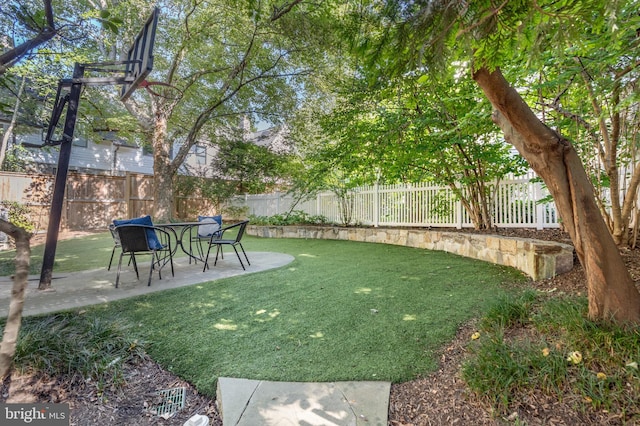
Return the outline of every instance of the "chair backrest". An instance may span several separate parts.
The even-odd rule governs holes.
[[[207,238],[211,236],[219,231],[221,227],[221,216],[214,217],[198,216],[198,221],[203,224],[198,226],[198,237],[203,238]]]
[[[123,252],[130,253],[150,251],[146,230],[146,226],[140,225],[131,225],[127,224],[118,226],[115,229],[118,234]]]
[[[146,215],[141,217],[132,219],[116,220],[113,221],[113,224],[117,227],[124,225],[133,225],[144,226],[148,241],[148,249],[155,249],[157,250],[163,248],[163,245],[160,241],[158,237],[158,232],[163,232],[163,231],[154,226],[150,216]]]
[[[114,244],[116,247],[120,247],[121,245],[119,233],[116,231],[114,223],[109,225],[109,230],[111,233],[114,243]]]
[[[245,232],[246,227],[249,222],[249,220],[247,220],[239,223],[235,226],[239,226],[238,232],[235,239],[236,242],[240,242]]]

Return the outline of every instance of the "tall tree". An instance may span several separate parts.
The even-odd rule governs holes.
[[[581,37],[571,41],[563,56],[559,57],[553,52],[543,53],[536,89],[527,100],[536,104],[550,126],[563,129],[563,133],[572,140],[595,186],[596,199],[617,245],[625,245],[629,242],[632,214],[638,198],[637,188],[640,183],[640,166],[637,148],[638,129],[640,125],[638,81],[640,77],[640,39],[637,34],[639,15],[636,7],[625,7],[609,18],[616,22],[625,23],[607,31],[594,33],[586,32]],[[636,25],[628,25],[635,20]]]
[[[360,71],[355,83],[348,83],[332,114],[325,120],[327,130],[335,135],[338,145],[325,148],[327,160],[334,162],[340,161],[354,173],[366,173],[372,181],[372,170],[378,170],[384,183],[434,181],[448,186],[461,202],[477,228],[490,229],[493,220],[491,216],[492,185],[507,174],[524,171],[521,158],[511,153],[507,145],[502,141],[488,119],[492,110],[488,101],[481,102],[479,90],[473,81],[454,67],[450,67],[445,77],[424,75],[418,79],[413,74],[377,81],[373,88],[361,83],[366,74]]]
[[[211,165],[217,181],[229,181],[234,184],[234,194],[255,193],[261,193],[269,191],[276,185],[286,179],[286,165],[288,161],[287,155],[273,152],[266,147],[260,146],[251,141],[239,139],[222,141],[219,146],[219,150]]]
[[[160,23],[161,33],[157,41],[153,79],[161,83],[148,87],[155,94],[144,100],[136,96],[127,106],[146,133],[147,142],[153,148],[154,164],[154,217],[159,220],[169,219],[172,215],[173,190],[174,178],[192,147],[198,143],[211,143],[234,130],[244,114],[273,120],[283,116],[283,111],[294,108],[305,87],[299,79],[310,71],[302,59],[311,57],[307,44],[305,31],[309,21],[317,18],[314,4],[306,5],[302,0],[282,1],[219,1],[210,2],[176,2],[166,6]]]
[[[526,2],[509,0],[499,3],[487,0],[474,2],[440,1],[410,3],[390,1],[381,10],[370,4],[364,9],[359,9],[359,14],[367,12],[379,29],[374,40],[369,37],[362,45],[376,64],[394,63],[396,72],[408,72],[429,63],[428,72],[434,72],[436,65],[461,58],[453,55],[465,52],[474,79],[494,107],[493,120],[503,131],[506,140],[515,147],[548,186],[586,273],[589,304],[589,316],[594,319],[613,319],[622,323],[640,323],[640,296],[603,219],[595,199],[592,185],[577,153],[570,141],[559,132],[545,125],[504,76],[500,66],[507,66],[517,50],[526,49],[530,54],[529,70],[535,69],[537,52],[546,48],[563,52],[568,42],[580,37],[583,31],[593,34],[616,30],[617,26],[630,23],[614,22],[609,18],[618,14],[620,10],[632,6],[632,1],[611,2],[599,1]]]

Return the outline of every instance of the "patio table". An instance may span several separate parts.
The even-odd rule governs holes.
[[[193,238],[197,237],[198,227],[204,223],[196,221],[197,222],[181,222],[157,224],[155,226],[166,229],[172,234],[176,242],[174,252],[177,251],[178,247],[186,254],[189,256],[189,263],[191,263],[192,258],[197,264],[197,261],[205,262],[204,256],[200,249],[200,246],[198,241]],[[193,251],[195,247],[196,252]]]

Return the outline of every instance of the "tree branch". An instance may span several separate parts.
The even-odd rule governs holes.
[[[286,14],[292,10],[297,4],[302,3],[302,0],[295,0],[290,3],[282,6],[281,7],[273,6],[273,11],[270,19],[272,23],[273,22],[279,19]]]
[[[0,75],[4,73],[8,68],[12,66],[21,58],[34,48],[53,38],[58,33],[55,27],[53,9],[51,0],[43,0],[46,21],[44,26],[35,37],[26,41],[20,45],[0,55]]]

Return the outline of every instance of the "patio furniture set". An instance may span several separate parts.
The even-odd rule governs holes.
[[[110,271],[116,251],[120,249],[115,288],[119,283],[123,257],[128,257],[139,279],[138,269],[136,259],[136,255],[151,255],[151,262],[149,272],[148,283],[150,287],[153,273],[156,269],[161,280],[163,267],[170,264],[172,276],[175,276],[173,260],[178,248],[189,257],[189,263],[203,262],[203,273],[209,268],[209,258],[214,247],[216,252],[213,265],[216,266],[219,257],[224,258],[223,246],[231,246],[234,250],[243,269],[246,269],[237,247],[239,245],[248,266],[250,263],[241,241],[249,221],[245,220],[222,227],[222,216],[199,216],[198,221],[154,224],[149,215],[138,218],[114,221],[109,227],[114,243],[108,268]]]

